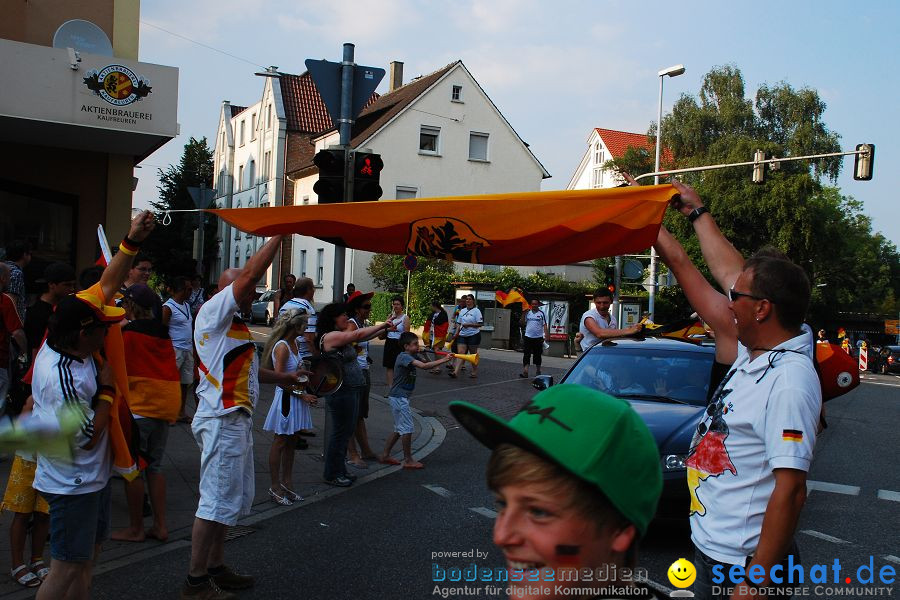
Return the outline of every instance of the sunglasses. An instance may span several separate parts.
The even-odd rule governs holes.
[[[750,294],[736,291],[733,286],[729,289],[728,294],[729,300],[732,302],[736,302],[739,298],[744,297],[756,300],[767,300],[769,299]]]

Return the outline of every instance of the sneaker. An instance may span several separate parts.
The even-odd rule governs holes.
[[[238,574],[228,567],[224,565],[223,571],[216,575],[210,574],[210,579],[220,588],[227,590],[237,590],[249,588],[253,586],[255,582],[254,577],[249,575]]]
[[[347,479],[348,479],[352,482],[354,482],[357,480],[358,476],[354,474],[349,473],[345,473],[343,476]]]
[[[237,600],[238,596],[229,592],[223,591],[211,578],[198,585],[192,585],[185,581],[182,587],[180,596],[181,600]]]
[[[326,484],[338,487],[348,487],[352,485],[353,481],[347,477],[341,476],[331,479],[325,479],[324,481]]]

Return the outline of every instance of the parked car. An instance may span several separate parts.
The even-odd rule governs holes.
[[[686,520],[689,514],[690,498],[687,482],[685,463],[693,435],[707,406],[710,373],[714,359],[714,347],[679,339],[647,337],[643,338],[617,338],[597,343],[585,352],[560,379],[559,383],[581,384],[629,401],[648,426],[659,448],[664,485],[657,513],[657,518]],[[534,388],[545,389],[554,384],[552,375],[540,375],[533,380]]]
[[[886,374],[892,372],[900,372],[900,345],[886,345],[875,351],[869,351],[869,370],[876,373]]]
[[[275,319],[274,308],[274,301],[278,290],[269,290],[261,293],[259,297],[252,303],[250,319],[251,324],[260,323],[267,325],[271,325]]]

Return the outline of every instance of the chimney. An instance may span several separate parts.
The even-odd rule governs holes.
[[[403,85],[403,62],[397,61],[392,61],[390,64],[390,85],[389,92],[392,92]]]

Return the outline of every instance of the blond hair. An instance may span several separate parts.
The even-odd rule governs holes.
[[[280,314],[276,320],[269,338],[263,349],[262,363],[261,367],[269,369],[273,368],[272,352],[276,343],[287,338],[290,334],[296,330],[301,334],[305,328],[308,321],[308,314],[304,311],[294,309],[290,309]]]

